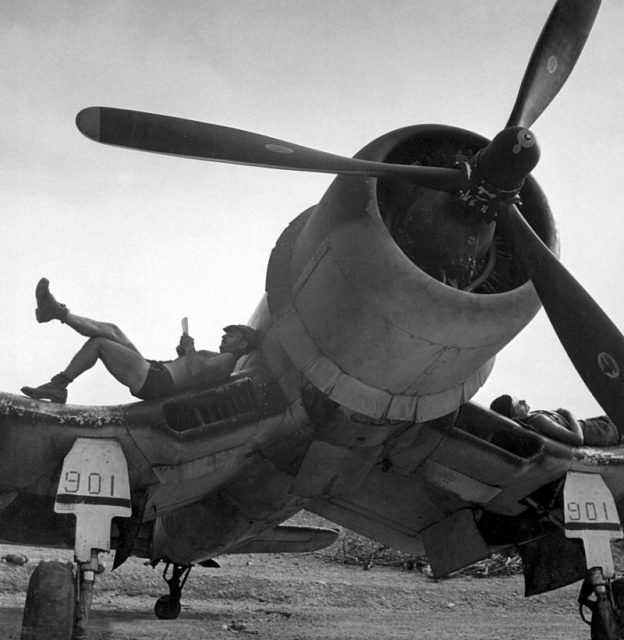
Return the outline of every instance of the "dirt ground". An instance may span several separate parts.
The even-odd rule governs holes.
[[[152,611],[156,598],[167,591],[159,568],[153,569],[134,557],[114,572],[108,570],[97,578],[89,640],[190,640],[247,638],[293,640],[407,639],[438,640],[523,640],[533,638],[544,640],[588,640],[589,628],[578,618],[576,601],[578,585],[536,597],[524,599],[522,577],[518,575],[492,578],[458,577],[436,581],[415,570],[375,565],[366,571],[360,566],[342,565],[320,552],[311,554],[237,555],[220,558],[220,569],[193,568],[184,590],[181,616],[176,620],[158,620]],[[40,560],[71,560],[72,553],[41,549],[0,546],[0,558],[8,553],[24,553],[30,561],[23,566],[0,562],[0,640],[19,640],[23,607],[29,576]]]

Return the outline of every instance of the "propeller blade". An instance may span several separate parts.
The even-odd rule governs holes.
[[[394,164],[355,159],[327,153],[243,130],[178,118],[135,111],[103,107],[89,107],[79,112],[76,118],[77,127],[87,137],[97,142],[139,150],[211,161],[250,165],[271,168],[363,176],[386,177],[407,179],[420,186],[443,191],[452,191],[464,185],[465,179],[461,171],[453,168],[441,168]]]
[[[556,95],[565,83],[577,61],[588,37],[602,0],[558,0],[551,13],[543,29],[534,49],[523,79],[515,104],[506,127],[519,126],[530,128]]]
[[[509,206],[504,221],[514,241],[515,249],[535,287],[546,312],[555,331],[571,360],[587,387],[604,410],[617,425],[624,429],[624,336],[587,292],[566,269],[539,238],[515,206]]]

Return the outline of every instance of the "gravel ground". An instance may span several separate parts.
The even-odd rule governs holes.
[[[436,581],[417,571],[375,565],[365,572],[361,566],[340,564],[320,553],[229,556],[220,559],[221,569],[194,568],[184,589],[181,617],[174,621],[159,620],[154,616],[153,605],[157,597],[167,591],[159,569],[155,570],[134,557],[114,572],[107,571],[97,578],[89,640],[197,640],[254,636],[260,639],[303,640],[392,639],[465,640],[582,640],[589,639],[589,628],[578,618],[576,601],[578,585],[528,599],[523,597],[522,576],[483,578],[465,576]],[[8,553],[24,553],[30,560],[24,567],[0,562],[0,640],[19,640],[22,610],[30,574],[40,560],[71,560],[72,553],[41,549],[0,546],[0,557]]]

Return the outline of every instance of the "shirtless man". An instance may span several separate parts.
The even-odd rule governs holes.
[[[255,330],[245,325],[232,325],[225,327],[219,353],[195,349],[193,338],[184,333],[177,348],[178,358],[171,361],[154,361],[145,359],[133,344],[116,325],[91,319],[73,314],[50,293],[48,279],[42,278],[36,286],[36,318],[39,324],[57,319],[89,339],[72,359],[66,369],[53,377],[51,381],[37,387],[22,387],[22,392],[30,397],[65,404],[67,397],[67,386],[74,380],[101,360],[108,371],[136,397],[144,400],[162,397],[184,389],[221,380],[230,375],[238,359],[255,348]]]
[[[546,436],[559,441],[576,446],[582,445],[597,446],[614,446],[620,443],[621,435],[616,425],[606,416],[577,420],[569,410],[560,408],[555,411],[537,410],[532,412],[526,400],[521,400],[509,395],[502,395],[491,402],[490,409]]]

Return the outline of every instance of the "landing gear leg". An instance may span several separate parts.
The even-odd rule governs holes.
[[[583,614],[583,606],[588,608],[592,611],[591,625],[591,640],[619,640],[616,608],[613,598],[610,582],[604,576],[601,567],[594,567],[589,570],[586,578],[581,588],[579,599],[582,619],[587,622]],[[593,594],[594,598],[590,599]]]
[[[112,517],[130,517],[131,506],[127,466],[122,449],[117,441],[108,439],[77,438],[64,460],[54,507],[55,513],[71,513],[77,518],[74,545],[76,570],[71,563],[41,562],[31,577],[27,594],[20,640],[86,640],[95,575],[103,570],[98,558],[99,551],[110,551],[110,527]]]
[[[175,619],[179,617],[181,610],[181,593],[193,565],[180,565],[173,563],[166,562],[163,573],[163,577],[169,587],[169,595],[162,595],[156,602],[154,608],[156,616],[160,619]],[[170,566],[172,571],[168,577]]]
[[[619,640],[618,608],[615,603],[611,580],[615,575],[614,565],[610,543],[612,538],[622,538],[622,530],[614,499],[609,489],[600,475],[571,471],[567,473],[564,488],[564,530],[567,538],[580,538],[583,543],[588,570],[579,597],[582,620],[584,605],[592,610],[591,633],[591,640]]]
[[[97,553],[93,550],[90,562],[78,562],[78,595],[76,617],[76,625],[73,640],[85,640],[87,637],[87,630],[93,594],[93,590],[96,574],[101,572],[104,568],[99,563]]]

